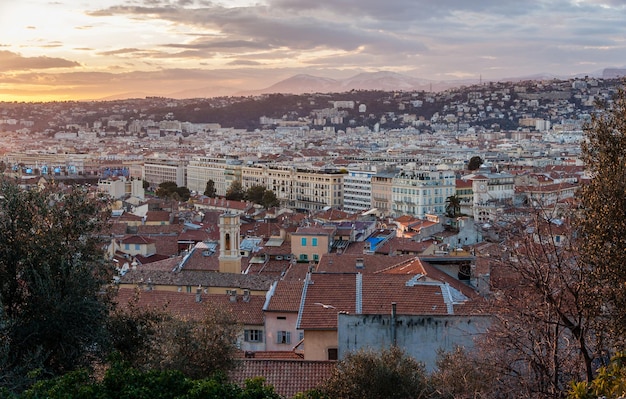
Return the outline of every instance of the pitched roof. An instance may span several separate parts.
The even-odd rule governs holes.
[[[278,281],[273,293],[270,298],[267,306],[264,310],[268,311],[291,312],[298,312],[301,299],[304,282],[302,281],[286,281],[282,280]]]
[[[407,260],[414,259],[414,256],[407,255],[391,256],[380,254],[346,253],[340,254],[332,253],[322,255],[316,268],[316,272],[326,272],[341,273],[350,272],[373,273],[390,267],[402,263]],[[363,268],[357,268],[357,262],[362,263]]]
[[[229,374],[231,380],[241,385],[248,379],[258,376],[265,376],[266,383],[272,385],[277,393],[283,397],[290,398],[300,392],[304,392],[310,390],[319,386],[331,376],[336,366],[336,362],[332,361],[277,360],[242,359],[237,361],[237,364]]]
[[[261,275],[248,275],[233,273],[224,273],[205,271],[188,271],[184,270],[177,272],[158,270],[150,270],[146,265],[133,270],[129,270],[125,275],[120,277],[120,284],[131,284],[138,285],[150,281],[156,286],[160,285],[173,286],[189,286],[196,287],[200,285],[203,287],[238,287],[243,289],[260,290],[268,290],[273,282],[273,278]]]
[[[119,288],[116,299],[120,307],[124,308],[128,306],[131,301],[137,300],[136,306],[148,309],[162,309],[176,316],[193,319],[200,319],[204,316],[203,310],[209,307],[217,306],[222,307],[232,312],[238,322],[244,325],[264,325],[263,305],[266,298],[262,295],[251,295],[246,303],[239,294],[236,301],[231,301],[229,295],[200,293],[201,300],[199,303],[195,293],[180,292],[157,290],[140,290],[129,288]]]

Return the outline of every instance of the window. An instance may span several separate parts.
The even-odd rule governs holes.
[[[286,320],[286,316],[277,316],[277,320]]]
[[[313,260],[317,262],[318,260],[319,262],[319,255],[317,254],[313,254]]]
[[[304,333],[305,332],[301,331],[297,334],[299,334],[299,341],[302,341],[304,338]]]
[[[288,331],[278,331],[276,336],[277,338],[276,344],[289,344],[291,343],[290,336],[290,332]]]
[[[316,238],[312,238],[312,246],[316,247],[318,244],[318,239]]]
[[[140,250],[140,244],[135,244],[135,250]]]
[[[244,330],[244,341],[249,342],[263,342],[263,331],[261,330]]]
[[[300,259],[301,261],[305,261],[308,260],[308,255],[306,254],[300,254]]]
[[[338,360],[338,349],[336,348],[328,348],[327,352],[328,356],[328,360]]]
[[[128,250],[130,249],[130,244],[125,244],[125,249]]]
[[[301,246],[307,246],[307,239],[306,237],[302,237],[301,240]]]

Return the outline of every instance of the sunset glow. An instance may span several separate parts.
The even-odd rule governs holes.
[[[397,0],[382,2],[375,0],[316,1],[302,0],[230,1],[215,2],[200,0],[115,0],[99,1],[73,0],[25,0],[0,2],[0,101],[34,101],[100,99],[110,97],[185,96],[185,91],[202,89],[213,95],[231,95],[247,90],[264,88],[296,74],[304,73],[322,77],[345,78],[366,71],[395,71],[419,78],[435,80],[521,77],[542,74],[565,76],[589,73],[608,67],[623,67],[626,63],[626,7],[620,2],[589,0],[526,1],[486,0],[468,2],[417,0]]]

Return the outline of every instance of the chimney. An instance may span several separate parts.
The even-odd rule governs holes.
[[[364,264],[364,259],[362,258],[357,258],[355,263],[356,269],[364,269],[365,265]]]
[[[228,292],[230,302],[236,302],[237,300],[237,291],[235,290],[227,290],[227,294]]]
[[[199,286],[196,290],[195,298],[195,302],[199,303],[202,302],[202,295],[201,297],[202,292],[202,288]]]
[[[243,297],[242,298],[244,302],[249,302],[250,300],[250,290],[248,289],[244,289],[243,293]]]

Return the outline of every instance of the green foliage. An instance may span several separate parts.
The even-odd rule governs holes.
[[[203,194],[206,196],[213,198],[216,196],[216,192],[215,183],[212,179],[209,179],[206,184],[206,186]]]
[[[471,171],[479,169],[482,164],[484,163],[483,159],[479,156],[475,156],[471,157],[468,163],[467,169]]]
[[[573,382],[567,396],[570,399],[593,399],[597,398],[614,399],[623,398],[626,394],[626,353],[620,352],[612,358],[608,365],[599,369],[596,376],[591,383],[585,382]]]
[[[105,203],[89,197],[82,189],[76,188],[61,192],[50,189],[39,191],[24,191],[11,182],[3,181],[0,185],[0,298],[0,385],[17,392],[31,381],[62,374],[88,364],[106,348],[106,333],[105,324],[109,309],[109,297],[102,287],[110,281],[112,268],[105,262],[98,235],[106,223]]]
[[[344,359],[338,362],[336,371],[327,382],[321,390],[331,398],[356,399],[373,399],[384,398],[411,399],[425,396],[430,390],[423,365],[404,353],[402,349],[395,347],[377,352],[370,350],[363,350],[347,354]]]
[[[21,395],[20,398],[25,399],[37,399],[41,398],[52,399],[65,399],[69,398],[76,399],[92,399],[101,397],[102,395],[99,388],[86,370],[76,370],[59,377],[52,379],[39,381]]]
[[[265,187],[261,185],[253,185],[246,191],[245,198],[247,200],[257,204],[261,204],[263,200],[263,197],[266,191]]]
[[[455,195],[451,196],[446,199],[446,212],[447,216],[453,218],[459,216],[461,213],[461,201],[459,196],[455,194]]]
[[[137,291],[134,298],[131,300],[126,308],[117,307],[111,314],[108,320],[107,328],[111,337],[111,341],[112,347],[119,358],[135,367],[142,367],[146,354],[153,350],[153,339],[157,333],[159,324],[171,317],[164,310],[154,309],[147,309],[136,306],[139,299],[140,291]]]
[[[242,201],[245,197],[246,194],[240,181],[234,180],[229,187],[226,192],[225,197],[228,200]]]
[[[280,204],[280,202],[273,190],[266,190],[263,195],[262,199],[261,204],[262,205],[267,209],[281,205]]]
[[[113,362],[101,382],[93,380],[86,371],[82,370],[71,372],[61,377],[38,382],[19,396],[12,396],[16,399],[147,399],[280,399],[272,386],[265,384],[264,378],[255,378],[246,381],[243,388],[227,381],[221,376],[197,380],[190,379],[178,371],[166,370],[156,370],[142,371],[132,367],[127,362]],[[11,398],[10,394],[2,397]]]
[[[262,205],[264,208],[268,209],[275,206],[278,206],[280,202],[277,197],[275,193],[271,190],[267,189],[261,185],[254,185],[249,188],[246,192],[244,198],[249,201],[253,202],[253,203]]]
[[[185,201],[189,200],[190,196],[190,192],[188,188],[183,186],[178,187],[175,182],[162,182],[158,187],[155,194],[160,198],[171,199],[179,201]]]
[[[191,378],[203,378],[228,369],[232,364],[236,340],[241,328],[231,312],[214,304],[207,304],[200,320],[181,319],[170,314],[164,310],[150,310],[136,309],[132,303],[127,310],[114,312],[109,324],[114,346],[121,358],[136,368],[144,370],[176,370]]]

